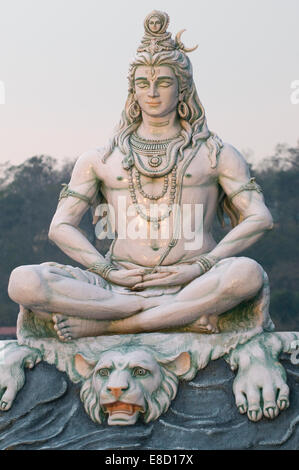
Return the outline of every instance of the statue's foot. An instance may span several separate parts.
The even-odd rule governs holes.
[[[98,336],[107,333],[107,327],[110,322],[106,321],[87,320],[81,318],[71,317],[59,314],[53,315],[54,329],[56,330],[58,338],[62,341],[69,341],[80,338],[85,337],[89,337]]]
[[[188,326],[187,330],[193,332],[210,334],[219,333],[218,324],[218,315],[211,314],[209,315],[203,315],[197,320]]]

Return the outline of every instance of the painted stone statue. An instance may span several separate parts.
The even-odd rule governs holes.
[[[145,33],[129,71],[129,91],[120,122],[108,146],[86,152],[77,161],[69,184],[64,186],[48,235],[79,267],[52,262],[15,268],[10,277],[9,295],[20,307],[17,342],[2,342],[1,386],[4,391],[0,404],[2,410],[8,410],[25,380],[23,368],[44,359],[68,374],[72,381],[82,383],[81,398],[91,419],[100,424],[107,415],[109,424],[134,424],[141,414],[146,422],[156,419],[167,410],[176,393],[179,380],[189,380],[211,360],[223,357],[237,373],[234,389],[238,409],[253,421],[274,417],[289,405],[286,375],[278,361],[279,353],[293,351],[299,338],[299,333],[275,333],[269,314],[269,287],[266,273],[257,262],[239,255],[272,228],[272,217],[264,202],[261,188],[250,175],[247,164],[240,153],[209,130],[204,110],[197,93],[187,52],[192,52],[182,44],[180,31],[174,40],[168,30],[169,19],[166,13],[155,11],[147,16],[144,23]],[[90,206],[94,212],[99,238],[109,235],[114,240],[104,258],[79,229],[79,223]],[[230,220],[233,229],[217,244],[212,236],[212,224],[217,214],[221,221]],[[18,380],[11,378],[16,369]]]

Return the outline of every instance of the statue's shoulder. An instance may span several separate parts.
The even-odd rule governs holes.
[[[246,161],[243,155],[232,145],[228,143],[223,143],[223,144],[219,152],[218,159],[218,163],[217,167],[219,174],[234,173],[241,173],[248,171],[248,166]]]
[[[103,155],[104,153],[104,148],[93,148],[81,153],[76,162],[76,165],[83,165],[97,162]]]
[[[79,168],[81,170],[86,168],[87,167],[95,169],[95,168],[99,168],[101,165],[106,152],[106,148],[104,147],[95,147],[97,148],[92,148],[82,153],[78,158],[76,162],[75,167]]]
[[[123,160],[123,155],[120,151],[117,146],[113,146],[113,148],[109,146],[103,147],[98,147],[85,152],[81,155],[77,161],[76,166],[81,174],[90,175],[91,178],[95,177],[100,180],[107,178],[112,173],[117,170],[121,164],[122,158]]]
[[[99,148],[92,148],[80,154],[76,161],[72,171],[72,182],[76,181],[77,182],[82,182],[87,180],[85,179],[91,180],[95,178],[100,178],[102,171],[101,167],[104,165],[101,162],[102,157],[103,153],[103,150]]]

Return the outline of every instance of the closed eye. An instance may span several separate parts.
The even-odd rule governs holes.
[[[159,82],[158,81],[158,86],[163,87],[168,87],[172,85],[173,83],[173,82],[168,80],[164,80]]]
[[[137,79],[135,83],[138,88],[148,88],[149,86],[149,82],[144,80],[145,81],[138,80]]]

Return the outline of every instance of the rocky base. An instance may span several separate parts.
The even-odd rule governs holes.
[[[292,450],[299,449],[299,373],[289,360],[281,361],[288,372],[288,383],[291,391],[289,408],[272,421],[265,418],[256,423],[250,422],[246,415],[240,415],[235,405],[232,384],[235,376],[223,359],[211,362],[206,368],[200,371],[192,381],[181,383],[177,396],[172,402],[168,411],[155,421],[147,424],[141,421],[130,427],[101,425],[93,423],[85,412],[79,396],[80,386],[72,383],[65,374],[58,371],[55,367],[43,362],[36,365],[34,369],[26,371],[26,383],[15,399],[13,407],[8,411],[0,411],[0,449],[5,450],[36,450],[49,449],[72,450],[168,449],[209,450],[219,449]]]

